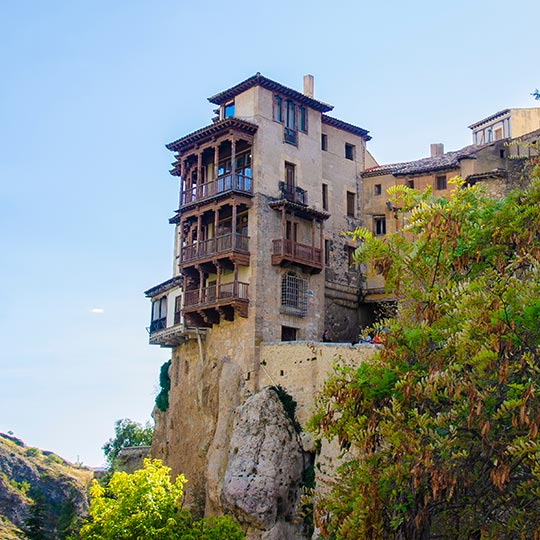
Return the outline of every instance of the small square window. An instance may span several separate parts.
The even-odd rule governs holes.
[[[328,185],[324,183],[322,185],[322,205],[324,210],[328,210]]]
[[[233,117],[235,113],[235,106],[234,102],[232,102],[227,104],[226,104],[224,108],[224,118],[226,118]]]
[[[297,339],[297,329],[293,327],[283,326],[282,325],[281,332],[281,341],[296,341]]]
[[[407,187],[412,188],[410,189],[414,189],[415,186],[414,181],[415,180],[407,180],[406,183]]]
[[[347,209],[347,216],[351,217],[355,217],[355,193],[347,191],[346,197]]]
[[[375,196],[381,195],[382,193],[382,185],[380,184],[375,184],[374,188],[374,192]]]
[[[443,190],[447,189],[447,180],[446,176],[437,176],[436,179],[436,189],[439,190]]]
[[[378,216],[373,218],[373,233],[376,235],[385,235],[386,233],[386,218],[383,216]]]
[[[327,135],[323,133],[322,135],[321,133],[321,147],[322,151],[327,151],[328,149],[328,139]]]
[[[345,145],[345,158],[349,160],[354,160],[355,158],[354,154],[355,148],[355,146],[347,143]]]

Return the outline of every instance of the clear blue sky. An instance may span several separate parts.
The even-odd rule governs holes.
[[[103,462],[101,446],[113,433],[113,421],[126,416],[141,422],[150,418],[160,365],[170,357],[168,351],[146,345],[150,306],[142,291],[172,276],[172,228],[167,221],[178,205],[178,184],[168,173],[172,156],[163,145],[210,122],[213,108],[205,99],[258,72],[300,90],[304,73],[315,75],[315,97],[335,105],[333,115],[371,131],[370,149],[381,163],[425,157],[432,142],[443,142],[447,151],[470,143],[468,124],[504,108],[540,105],[529,95],[540,83],[538,44],[539,2],[528,0],[513,4],[506,1],[402,2],[323,1],[222,2],[106,0],[0,0],[0,225],[2,238],[0,348],[0,431],[12,431],[29,443],[95,467]]]

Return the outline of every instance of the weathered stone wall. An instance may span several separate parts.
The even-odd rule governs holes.
[[[332,371],[334,362],[338,361],[350,365],[358,365],[367,358],[371,357],[378,346],[366,344],[353,345],[340,343],[302,342],[296,343],[265,343],[261,345],[260,353],[261,367],[260,382],[261,386],[282,386],[297,402],[297,416],[300,423],[303,427],[312,414],[316,396],[322,388],[325,380]]]

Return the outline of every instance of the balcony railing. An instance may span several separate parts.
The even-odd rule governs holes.
[[[284,181],[279,183],[279,188],[283,197],[290,202],[296,203],[302,205],[307,206],[308,202],[307,191],[299,187],[295,186],[287,186]]]
[[[249,253],[249,237],[244,235],[230,233],[196,243],[182,248],[182,262],[185,263],[219,254],[235,251]]]
[[[296,242],[292,240],[284,239],[273,240],[272,264],[276,265],[280,264],[284,261],[295,263],[321,270],[323,265],[322,256],[322,250],[312,245],[307,245]]]
[[[157,331],[162,330],[166,327],[166,317],[164,318],[158,319],[151,322],[149,329],[149,332],[152,333]]]
[[[248,301],[248,283],[234,281],[229,283],[220,284],[220,286],[214,285],[208,286],[204,288],[195,290],[185,291],[184,300],[184,309],[199,307],[211,306],[239,300]]]
[[[252,182],[252,177],[236,173],[234,175],[230,174],[223,175],[212,181],[189,188],[181,191],[180,202],[180,207],[199,201],[205,200],[220,194],[230,192],[238,192],[251,194],[253,189]]]

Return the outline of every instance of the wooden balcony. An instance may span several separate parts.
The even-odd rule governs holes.
[[[304,206],[308,206],[308,192],[305,190],[297,186],[289,186],[283,182],[279,182],[279,187],[282,197],[288,201],[294,203]]]
[[[322,250],[312,245],[307,245],[296,242],[292,240],[284,239],[273,240],[272,265],[277,265],[286,266],[290,264],[296,264],[302,267],[306,270],[312,273],[318,273],[323,270]]]
[[[230,233],[196,243],[189,246],[183,246],[181,254],[181,266],[184,266],[196,263],[200,263],[217,258],[228,256],[241,265],[249,266],[249,237],[244,235]]]
[[[252,195],[253,191],[252,178],[237,173],[233,175],[231,174],[224,175],[216,179],[209,182],[182,190],[180,196],[180,207],[181,209],[192,205],[196,203],[212,199],[219,196],[226,195],[230,193],[238,193],[248,195]]]
[[[221,318],[228,320],[233,320],[235,313],[243,317],[247,317],[249,300],[248,295],[249,284],[237,281],[227,283],[223,283],[218,286],[212,285],[199,289],[185,291],[184,296],[184,306],[183,310],[186,321],[190,326],[210,326],[213,324],[218,324]]]

